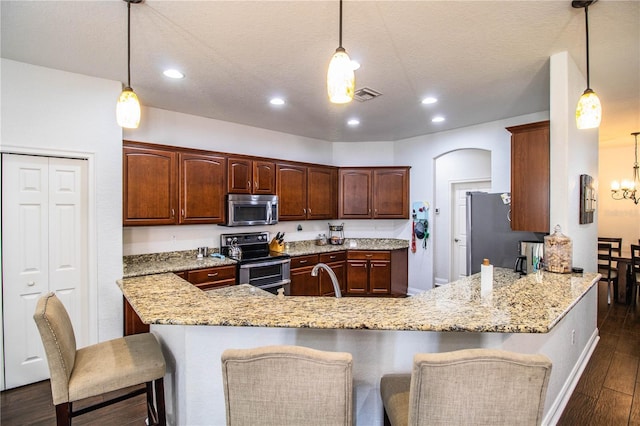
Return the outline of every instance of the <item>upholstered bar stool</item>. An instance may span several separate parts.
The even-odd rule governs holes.
[[[538,354],[530,355],[490,349],[469,349],[445,353],[415,354],[412,374],[394,374],[382,376],[380,389],[385,411],[385,424],[394,426],[405,425],[537,425],[541,424],[547,387],[551,370],[551,362],[546,356]]]
[[[34,316],[45,350],[49,367],[53,402],[56,408],[57,425],[71,425],[72,418],[135,396],[146,392],[149,424],[166,425],[163,382],[166,367],[160,346],[153,334],[149,333],[138,334],[116,339],[77,349],[74,331],[68,314],[64,306],[54,293],[49,293],[39,299]],[[134,386],[145,383],[147,388],[140,388],[119,397],[90,406],[77,411],[73,411],[72,403],[83,399]],[[154,402],[154,382],[155,384],[155,405]]]
[[[353,420],[352,405],[352,357],[350,353],[321,351],[299,346],[267,346],[253,349],[229,349],[224,351],[221,358],[222,365],[227,425],[234,426],[269,426],[352,425]]]

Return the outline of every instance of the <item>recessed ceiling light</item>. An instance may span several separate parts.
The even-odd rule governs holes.
[[[349,119],[347,122],[348,125],[354,127],[354,126],[358,126],[360,123],[360,121],[359,120],[354,118],[355,119]]]
[[[175,69],[168,69],[164,71],[163,74],[167,77],[175,79],[181,79],[185,77],[183,73]]]
[[[273,105],[283,105],[285,104],[285,100],[281,98],[277,97],[271,98],[269,102]]]
[[[437,98],[433,97],[427,97],[423,99],[422,99],[421,103],[424,104],[433,104],[437,102],[438,100]]]
[[[351,60],[352,69],[354,70],[354,71],[359,69],[361,65],[360,64],[359,62],[355,60]]]
[[[442,116],[434,116],[431,121],[434,123],[444,122],[445,120],[446,119]]]

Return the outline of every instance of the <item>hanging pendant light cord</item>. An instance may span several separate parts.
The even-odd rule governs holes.
[[[342,0],[340,0],[339,15],[339,48],[342,48]]]
[[[131,88],[130,79],[130,74],[131,76],[130,67],[130,58],[131,54],[130,41],[130,31],[131,25],[130,23],[131,19],[130,15],[131,5],[131,0],[127,0],[128,13],[127,30],[127,62],[128,74],[127,87]]]
[[[588,18],[588,5],[586,5],[585,8],[585,19],[586,41],[586,60],[587,70],[586,74],[587,82],[587,89],[590,89],[590,80],[589,63],[590,65],[589,56],[589,39]]]

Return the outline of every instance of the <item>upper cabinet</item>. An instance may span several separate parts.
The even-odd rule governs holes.
[[[337,205],[336,198],[337,169],[333,167],[313,166],[308,167],[302,164],[284,163],[276,163],[277,193],[279,200],[279,220],[332,219],[336,218]]]
[[[523,125],[506,128],[512,134],[511,139],[511,226],[512,230],[548,233],[550,229],[549,219],[550,193],[550,153],[549,120]]]
[[[228,192],[238,194],[264,194],[268,195],[276,193],[275,180],[276,173],[275,170],[275,163],[269,161],[255,160],[244,158],[229,157],[227,160],[228,180]]]
[[[174,150],[125,142],[123,149],[123,226],[140,225],[160,225],[183,224],[224,223],[224,196],[226,185],[226,158],[215,154],[192,150]]]
[[[226,158],[214,155],[181,152],[179,156],[180,178],[180,189],[179,193],[180,209],[179,223],[184,224],[215,223],[224,223],[225,205],[225,189]]]
[[[339,218],[350,219],[409,219],[409,167],[391,167],[359,168],[341,168],[339,172]]]
[[[177,156],[175,152],[157,148],[130,146],[125,145],[123,149],[123,225],[164,225],[176,223],[177,195]]]

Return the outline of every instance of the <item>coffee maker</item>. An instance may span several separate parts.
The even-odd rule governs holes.
[[[514,270],[523,274],[531,274],[543,269],[544,253],[544,243],[537,241],[520,241],[520,254],[517,259]]]

